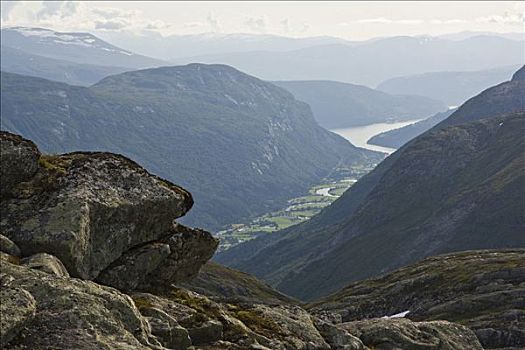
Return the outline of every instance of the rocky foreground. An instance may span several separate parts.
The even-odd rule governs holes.
[[[8,349],[343,349],[481,349],[479,329],[470,330],[469,313],[461,309],[461,324],[439,319],[443,312],[432,312],[433,317],[395,318],[379,318],[394,309],[379,306],[396,287],[395,283],[378,294],[373,287],[351,303],[363,302],[354,315],[353,308],[315,305],[308,311],[295,300],[279,293],[251,276],[208,262],[217,247],[217,241],[207,232],[182,226],[174,221],[192,207],[192,196],[184,189],[151,174],[129,159],[110,153],[73,153],[61,155],[43,155],[32,142],[3,131],[0,135],[1,147],[1,194],[0,277],[1,347]],[[519,323],[523,313],[506,311],[508,303],[523,311],[523,294],[514,291],[516,283],[523,288],[521,270],[510,272],[511,278],[504,283],[497,282],[507,277],[506,266],[500,275],[495,267],[483,280],[483,295],[488,294],[494,280],[501,295],[505,286],[512,287],[511,295],[519,299],[503,298],[498,306],[501,317],[515,317]],[[463,277],[469,280],[471,271],[465,271]],[[400,301],[398,307],[414,307]],[[447,294],[447,300],[453,300],[453,294]],[[364,312],[365,306],[374,311]],[[499,256],[505,261],[505,252]]]

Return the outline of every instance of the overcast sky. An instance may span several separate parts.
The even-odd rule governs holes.
[[[435,35],[465,31],[524,32],[525,1],[461,2],[444,1],[438,2],[413,1],[405,2],[261,2],[156,2],[150,1],[146,2],[44,1],[17,2],[1,0],[2,27],[16,25],[45,27],[61,31],[131,31],[137,33],[153,31],[166,35],[174,34],[221,33],[255,33],[272,34],[296,37],[317,36],[332,36],[355,40],[361,40],[376,37],[399,35]]]

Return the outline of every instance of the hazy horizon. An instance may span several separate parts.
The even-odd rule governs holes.
[[[429,1],[417,2],[323,2],[321,8],[318,2],[151,2],[144,3],[136,2],[25,1],[2,1],[1,27],[21,26],[42,27],[59,31],[76,32],[89,31],[106,39],[119,36],[162,37],[174,35],[225,35],[229,34],[266,35],[296,38],[329,37],[359,41],[391,36],[439,36],[455,33],[471,32],[490,33],[524,33],[524,21],[525,1],[455,2],[442,3]]]

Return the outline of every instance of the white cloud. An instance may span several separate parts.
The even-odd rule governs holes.
[[[221,30],[220,22],[219,21],[215,16],[214,14],[210,12],[207,17],[206,19],[208,24],[211,28],[212,30],[216,32],[220,32]]]
[[[429,21],[432,24],[457,24],[468,23],[468,21],[463,19],[433,19]]]
[[[108,20],[98,20],[94,22],[94,29],[101,30],[118,30],[129,27],[129,22],[123,19],[110,19]]]
[[[505,11],[504,15],[496,15],[481,17],[476,18],[476,22],[481,23],[489,23],[509,25],[514,25],[519,24],[523,25],[525,20],[523,13],[512,14]]]
[[[152,30],[160,31],[168,28],[172,25],[157,19],[152,20],[145,17],[141,11],[124,9],[112,7],[98,7],[96,2],[91,3],[87,2],[73,1],[43,1],[40,3],[33,2],[27,3],[22,2],[21,11],[17,8],[17,18],[14,19],[9,15],[15,5],[6,6],[2,0],[2,25],[26,25],[44,27],[61,31],[88,31],[92,30],[115,31],[121,31],[125,30],[133,32],[138,32]]]
[[[310,28],[310,24],[307,22],[303,22],[298,29],[297,32],[302,33],[303,33],[309,30]]]
[[[1,16],[2,20],[8,20],[11,12],[17,4],[17,2],[13,1],[3,1],[0,3],[1,9]]]
[[[376,17],[378,18],[374,18],[360,19],[347,22],[343,22],[339,23],[339,25],[344,26],[346,26],[357,23],[360,24],[375,24],[373,23],[380,24],[420,24],[424,22],[424,20],[420,19],[393,19],[382,17]]]
[[[265,32],[266,30],[266,20],[264,17],[256,18],[251,17],[244,21],[244,25],[250,30],[256,32]]]
[[[482,17],[478,17],[470,20],[453,18],[451,19],[432,19],[428,20],[420,19],[394,19],[382,17],[361,19],[338,23],[341,26],[350,26],[356,24],[394,24],[415,25],[428,23],[433,24],[454,24],[477,23],[492,23],[509,25],[524,24],[524,13],[512,13],[506,12],[502,15],[494,15]]]
[[[187,22],[183,24],[183,27],[188,28],[192,28],[203,27],[207,25],[206,23],[197,21],[192,21],[194,22]]]
[[[71,1],[42,1],[42,7],[36,14],[36,18],[39,20],[46,20],[52,18],[52,17],[63,18],[69,17],[75,15],[78,9],[79,3]]]
[[[289,33],[290,31],[290,22],[288,18],[286,18],[280,21],[280,22],[282,29],[281,29],[283,33]]]
[[[161,20],[153,20],[155,21],[150,21],[145,25],[144,29],[149,30],[160,30],[167,29],[171,27],[171,24],[168,24]]]

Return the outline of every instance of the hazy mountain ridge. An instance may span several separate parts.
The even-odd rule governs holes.
[[[309,104],[318,123],[322,126],[329,129],[341,128],[385,122],[420,119],[446,109],[446,105],[439,101],[417,95],[392,95],[363,86],[332,81],[278,81],[272,83],[291,92],[296,98]]]
[[[138,55],[110,44],[89,33],[65,33],[43,28],[15,27],[1,29],[1,35],[2,45],[21,50],[31,54],[83,64],[90,64],[134,68],[142,68],[159,66],[168,64],[167,62],[140,55]]]
[[[523,64],[523,42],[490,36],[476,36],[459,41],[446,40],[437,38],[397,37],[373,40],[359,45],[333,44],[316,46],[284,52],[257,51],[188,57],[174,60],[178,65],[192,62],[228,64],[264,80],[331,80],[373,86],[391,78],[434,71],[458,71],[481,70],[510,65]],[[474,62],[471,57],[477,57]]]
[[[286,51],[324,44],[344,43],[349,45],[358,43],[338,38],[325,36],[317,37],[296,38],[267,34],[256,34],[238,33],[234,34],[212,33],[161,36],[150,33],[144,36],[136,35],[127,35],[123,33],[99,33],[104,37],[118,46],[125,47],[132,51],[166,60],[170,60],[178,58],[191,56],[260,50],[264,50],[273,52]]]
[[[1,71],[38,77],[51,80],[67,83],[73,85],[89,86],[110,75],[121,73],[131,69],[129,68],[108,66],[100,66],[89,64],[81,64],[68,61],[55,59],[37,55],[30,54],[23,51],[9,47],[1,46]]]
[[[275,86],[244,74],[230,67],[193,64],[182,67],[169,67],[131,72],[107,78],[89,88],[76,87],[49,81],[6,73],[2,73],[2,128],[30,137],[44,150],[50,152],[62,152],[70,150],[105,150],[125,154],[143,163],[150,171],[178,182],[191,189],[198,203],[187,220],[203,226],[216,227],[268,211],[292,196],[306,190],[313,183],[320,180],[337,166],[357,162],[378,162],[382,156],[377,153],[355,148],[344,139],[317,126],[307,104],[294,100],[291,94]]]
[[[523,136],[525,125],[524,112],[505,114],[525,110],[525,84],[520,80],[514,80],[489,89],[468,101],[447,119],[410,142],[385,160],[370,173],[361,179],[329,207],[309,221],[262,239],[258,238],[218,255],[216,260],[263,278],[285,293],[301,298],[311,299],[334,291],[351,281],[372,276],[432,254],[464,249],[525,246],[524,236],[518,230],[525,225],[519,212],[520,190],[524,188],[525,146]],[[491,232],[498,232],[498,236],[492,236]]]
[[[461,104],[471,97],[476,95],[487,88],[494,85],[510,80],[513,73],[522,65],[515,65],[517,66],[503,67],[486,70],[478,71],[438,72],[432,72],[415,75],[392,78],[381,83],[377,87],[378,90],[393,94],[415,94],[439,100],[446,103],[450,106],[457,106]]]

